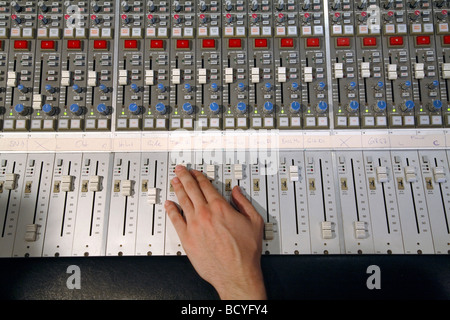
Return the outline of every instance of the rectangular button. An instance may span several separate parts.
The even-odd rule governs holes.
[[[188,40],[177,40],[176,47],[178,49],[190,49],[190,41]]]
[[[228,42],[228,47],[230,48],[237,49],[241,49],[242,47],[242,43],[241,39],[229,39]]]
[[[260,38],[262,39],[255,39],[255,40],[254,44],[255,48],[266,48],[268,47],[268,43],[267,39],[266,39]]]

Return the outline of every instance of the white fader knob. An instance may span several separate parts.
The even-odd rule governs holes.
[[[148,195],[147,200],[149,204],[157,204],[158,202],[158,193],[159,193],[157,188],[148,188],[147,197]]]
[[[9,173],[5,175],[5,181],[3,185],[3,188],[7,190],[12,190],[16,189],[17,185],[18,174],[10,173]]]
[[[209,165],[207,165],[206,171],[206,175],[209,180],[214,180],[215,178],[215,165],[213,164]]]

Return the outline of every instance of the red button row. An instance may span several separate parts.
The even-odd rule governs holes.
[[[29,42],[25,40],[14,40],[14,50],[29,50]],[[47,41],[41,41],[41,50],[45,50],[52,51],[56,50],[56,42],[51,40]],[[105,40],[95,40],[93,46],[94,50],[108,50],[108,42]],[[81,50],[81,40],[69,40],[67,43],[67,50]]]

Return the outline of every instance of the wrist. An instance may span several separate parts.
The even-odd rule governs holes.
[[[256,274],[254,273],[248,277],[238,280],[232,281],[216,287],[217,292],[222,300],[263,300],[267,299],[267,296],[263,278],[262,272],[257,272]]]

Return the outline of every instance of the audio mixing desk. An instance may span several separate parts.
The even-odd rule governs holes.
[[[162,207],[166,199],[178,201],[170,183],[177,164],[202,171],[228,201],[233,187],[238,184],[264,219],[263,266],[271,281],[290,282],[280,273],[288,260],[296,270],[334,264],[342,277],[346,265],[360,266],[364,278],[367,266],[378,263],[396,274],[407,264],[416,261],[419,276],[431,265],[436,271],[434,283],[442,283],[441,296],[449,298],[450,208],[450,2],[437,0],[249,0],[55,1],[0,1],[0,254],[5,271],[35,264],[37,268],[56,268],[66,261],[96,273],[93,265],[123,264],[118,269],[128,268],[132,260],[140,271],[145,268],[144,259],[156,269],[166,266],[173,276],[182,264],[195,280],[176,232]],[[283,296],[283,287],[273,284],[274,296]],[[303,296],[296,290],[285,292],[286,297]],[[421,291],[407,286],[402,294]],[[293,279],[305,280],[293,270]]]

